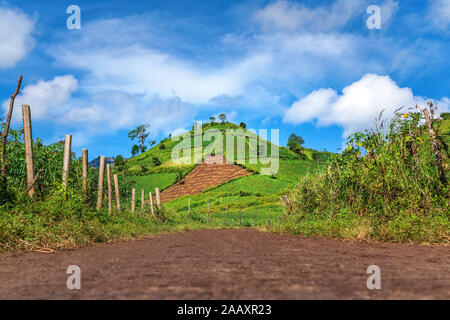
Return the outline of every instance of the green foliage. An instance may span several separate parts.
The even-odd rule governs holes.
[[[131,152],[131,153],[133,157],[137,155],[138,154],[140,150],[138,145],[133,145]]]
[[[440,118],[444,120],[450,120],[450,113],[446,112],[440,114]]]
[[[137,139],[139,144],[138,146],[137,144],[138,150],[138,152],[136,153],[135,147],[136,145],[133,146],[132,151],[133,156],[138,153],[139,151],[141,152],[145,152],[147,148],[146,143],[146,141],[150,133],[149,131],[150,125],[141,125],[136,128],[136,129],[132,130],[128,133],[128,137],[132,140]]]
[[[167,146],[163,143],[162,142],[159,146],[160,151],[161,150],[164,150],[166,147]]]
[[[242,128],[245,129],[247,125],[245,124],[247,123],[242,122],[238,125]]]
[[[306,175],[297,187],[284,198],[285,210],[289,217],[284,228],[296,232],[332,236],[347,236],[371,239],[404,241],[409,240],[418,241],[448,241],[450,228],[448,221],[449,203],[448,199],[449,187],[442,184],[439,179],[434,156],[427,132],[420,124],[423,119],[420,113],[397,114],[383,134],[384,122],[373,131],[359,132],[349,137],[347,149],[340,155],[333,155],[327,169],[312,175]],[[447,177],[449,173],[447,164]],[[340,228],[337,223],[342,223]]]
[[[302,145],[304,144],[304,139],[294,133],[290,133],[292,134],[289,136],[287,145],[290,150],[300,155],[302,155],[302,151],[303,149]],[[306,158],[306,156],[303,156],[303,158]]]
[[[115,160],[114,164],[116,167],[119,166],[123,166],[125,163],[125,161],[122,155],[118,155],[115,158]]]
[[[158,166],[161,165],[161,162],[158,157],[154,156],[153,155],[152,160],[154,166]]]

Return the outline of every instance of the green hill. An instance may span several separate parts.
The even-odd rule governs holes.
[[[249,164],[248,154],[252,146],[247,137],[245,143],[246,147],[245,162],[240,165],[255,173],[253,175],[236,179],[210,189],[203,193],[191,196],[191,208],[199,212],[206,212],[209,198],[212,212],[221,212],[228,208],[236,211],[240,205],[243,210],[252,210],[259,207],[259,213],[270,210],[274,213],[281,211],[279,197],[293,188],[302,176],[307,172],[315,173],[328,157],[329,153],[304,148],[300,155],[284,147],[279,147],[279,171],[271,176],[260,174],[261,170],[265,166],[259,162],[255,164]],[[138,197],[140,197],[140,189],[145,188],[146,194],[158,187],[163,190],[180,180],[195,168],[195,164],[189,165],[178,164],[171,160],[172,151],[181,140],[176,141],[166,138],[149,150],[135,157],[128,159],[123,167],[117,168],[120,173],[130,176],[135,182]],[[217,123],[203,125],[202,130],[215,129],[219,130],[222,134],[224,150],[226,145],[226,138],[225,134],[227,129],[243,129],[235,124],[229,122],[222,124]],[[187,197],[181,197],[166,204],[166,207],[178,210],[187,210]],[[203,151],[213,141],[203,141]],[[189,131],[191,145],[193,145],[193,131]],[[271,155],[272,145],[268,143],[267,153]],[[234,153],[234,159],[236,164],[236,147]],[[224,155],[228,158],[225,150]]]

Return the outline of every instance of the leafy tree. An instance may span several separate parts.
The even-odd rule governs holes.
[[[128,133],[128,137],[132,140],[137,139],[138,141],[138,150],[141,152],[145,152],[147,148],[146,144],[145,144],[148,137],[150,133],[149,131],[150,125],[141,125],[136,128],[136,129],[132,130]],[[135,149],[136,144],[132,150],[132,155],[133,153],[133,149]]]
[[[216,118],[213,116],[212,116],[209,118],[211,122],[211,124],[214,124]]]
[[[119,166],[123,166],[125,163],[125,161],[122,155],[117,155],[115,158],[114,164],[116,167]]]
[[[245,124],[247,123],[242,122],[238,125],[241,127],[245,129],[247,125]]]
[[[156,140],[152,140],[150,143],[150,147],[152,147],[156,144]]]
[[[133,157],[135,156],[139,153],[140,149],[138,145],[133,145],[131,152]]]
[[[302,145],[304,144],[304,139],[300,136],[296,135],[295,133],[291,133],[291,135],[289,136],[287,145],[290,150],[298,154],[300,154],[302,149],[303,149]]]
[[[225,122],[227,118],[225,114],[223,113],[221,114],[217,117],[221,120],[222,124],[225,123]]]
[[[162,150],[166,148],[166,147],[164,143],[162,143],[159,145],[159,149]]]

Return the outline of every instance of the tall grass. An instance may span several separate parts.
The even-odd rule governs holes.
[[[296,188],[282,199],[287,216],[282,228],[291,232],[309,235],[313,234],[325,236],[385,240],[424,242],[449,242],[449,187],[440,181],[430,139],[423,125],[423,116],[420,112],[404,113],[397,112],[386,129],[386,122],[377,123],[375,130],[356,133],[349,138],[346,150],[340,155],[335,155],[330,161],[327,169],[313,175],[309,174],[302,179]],[[444,150],[440,150],[444,155],[444,166],[449,177],[448,156]]]

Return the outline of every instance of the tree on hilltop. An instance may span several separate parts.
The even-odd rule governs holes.
[[[138,145],[134,145],[132,148],[132,152],[133,156],[139,153],[139,151],[141,152],[145,152],[147,148],[146,143],[146,141],[150,133],[150,131],[149,133],[150,125],[146,124],[148,125],[141,125],[136,128],[136,129],[132,130],[128,133],[128,137],[132,140],[137,139],[138,141]]]
[[[287,145],[290,150],[298,154],[300,154],[302,149],[303,149],[302,145],[304,144],[304,139],[300,136],[296,135],[295,133],[291,133],[291,135],[289,136]]]
[[[222,124],[224,124],[227,118],[227,116],[223,113],[221,114],[217,117],[221,120]]]

